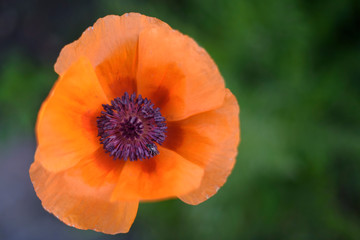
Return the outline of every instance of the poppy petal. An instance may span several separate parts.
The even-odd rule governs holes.
[[[168,135],[167,139],[164,143],[164,147],[168,148],[176,152],[180,155],[205,169],[204,175],[200,187],[188,194],[178,196],[181,200],[189,204],[198,204],[204,201],[216,193],[219,188],[223,185],[231,172],[235,163],[235,158],[237,154],[237,147],[240,141],[239,122],[239,107],[235,98],[229,90],[227,89],[224,104],[220,108],[193,116],[185,120],[169,123],[168,128]]]
[[[96,151],[89,155],[85,156],[72,168],[76,170],[71,172],[76,176],[81,176],[83,182],[89,186],[94,187],[101,187],[104,185],[112,186],[114,188],[122,171],[123,167],[125,163],[124,161],[115,160],[107,154],[101,146]]]
[[[99,140],[96,138],[97,134],[96,117],[101,113],[101,104],[109,102],[108,101],[99,84],[95,73],[89,61],[83,58],[72,65],[64,75],[59,78],[52,90],[47,99],[43,104],[39,112],[36,129],[38,142],[38,148],[37,155],[41,154],[42,165],[46,168],[51,171],[63,170],[76,164],[82,157],[94,152],[99,146]]]
[[[203,48],[199,47],[195,41],[189,37],[169,28],[161,27],[144,29],[140,34],[139,39],[139,50],[137,80],[137,85],[138,93],[150,99],[161,111],[168,121],[184,119],[192,115],[220,107],[223,101],[225,93],[225,88],[224,81],[220,74],[216,65],[211,58]]]
[[[201,167],[189,161],[172,151],[161,147],[158,147],[160,154],[152,158],[141,161],[127,161],[123,168],[116,187],[113,194],[112,199],[116,200],[129,199],[154,200],[163,199],[185,194],[199,187],[204,172]]]
[[[82,175],[77,173],[81,168],[75,167],[63,171],[53,172],[42,166],[41,161],[36,161],[31,165],[30,172],[30,176],[36,192],[42,203],[43,207],[53,214],[63,222],[71,226],[81,229],[90,229],[110,234],[123,233],[128,232],[135,218],[138,207],[138,201],[109,201],[109,196],[113,189],[112,185],[104,184],[102,186],[92,187],[87,185],[80,176]]]
[[[159,27],[170,28],[167,24],[155,18],[149,17],[136,13],[129,13],[122,16],[111,15],[100,19],[95,23],[93,27],[89,27],[78,40],[68,45],[63,48],[55,65],[55,71],[61,76],[79,57],[84,56],[88,58],[96,70],[100,83],[109,99],[112,99],[123,95],[125,91],[132,93],[136,91],[136,74],[138,58],[138,44],[139,34],[144,28]]]

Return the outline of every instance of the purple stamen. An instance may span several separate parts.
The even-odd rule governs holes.
[[[140,159],[148,159],[158,154],[159,154],[156,143],[160,145],[165,141],[165,133],[167,128],[165,119],[161,114],[159,108],[153,109],[154,104],[146,98],[144,100],[140,94],[136,99],[136,95],[134,92],[131,96],[126,92],[121,98],[116,98],[111,101],[111,105],[103,104],[104,112],[103,110],[97,120],[98,134],[100,138],[100,142],[103,146],[105,152],[109,152],[114,159],[120,159],[134,161]]]

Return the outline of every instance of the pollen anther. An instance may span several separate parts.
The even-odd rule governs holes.
[[[100,138],[100,142],[103,146],[104,150],[110,154],[114,159],[120,159],[133,161],[138,160],[147,159],[159,154],[156,143],[160,145],[165,141],[165,133],[167,128],[165,119],[161,114],[159,108],[153,108],[154,104],[146,98],[144,100],[140,94],[136,99],[136,95],[134,92],[131,96],[126,92],[121,98],[116,98],[111,101],[111,105],[103,104],[104,112],[103,110],[97,120],[98,134]]]

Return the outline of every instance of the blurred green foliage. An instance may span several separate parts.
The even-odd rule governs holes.
[[[116,1],[106,0],[102,1],[77,1],[70,11],[70,1],[59,3],[55,7],[43,6],[41,1],[32,1],[35,5],[27,5],[42,18],[48,17],[41,38],[29,38],[36,42],[56,39],[52,52],[47,52],[39,46],[36,52],[28,51],[29,46],[14,45],[2,55],[0,78],[0,124],[2,137],[13,133],[32,132],[38,108],[56,79],[52,66],[61,47],[79,37],[82,31],[99,17],[133,11],[156,17],[168,23],[174,28],[192,37],[210,53],[225,78],[227,86],[235,93],[241,108],[241,143],[239,149],[238,161],[232,174],[217,195],[199,206],[189,206],[178,200],[141,204],[130,234],[115,236],[110,239],[317,239],[360,239],[360,32],[360,2],[353,0],[306,1],[296,0],[274,0],[270,1],[248,0],[190,0]],[[94,233],[94,237],[103,239],[107,236]]]
[[[0,137],[8,136],[11,134],[18,134],[26,132],[26,134],[33,134],[37,111],[41,102],[45,97],[49,89],[56,78],[56,74],[52,70],[52,68],[41,68],[35,65],[29,58],[14,50],[9,55],[5,62],[1,67],[0,78],[0,124],[1,128]]]

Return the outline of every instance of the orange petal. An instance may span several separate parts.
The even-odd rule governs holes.
[[[51,171],[63,170],[76,164],[82,157],[92,153],[99,147],[99,141],[97,137],[96,117],[100,114],[102,106],[100,105],[108,102],[99,84],[95,73],[89,61],[82,57],[78,62],[74,63],[63,76],[61,76],[53,88],[47,99],[43,104],[39,112],[36,129],[38,144],[38,149],[35,155],[41,155],[40,161],[44,167]]]
[[[106,182],[96,187],[89,186],[85,180],[81,177],[82,168],[80,166],[57,172],[53,172],[42,166],[41,161],[36,161],[31,165],[30,172],[30,176],[36,192],[41,201],[44,208],[48,211],[52,213],[63,222],[71,226],[81,229],[90,229],[110,234],[123,233],[128,232],[135,218],[138,207],[138,201],[109,201],[111,192],[113,191],[113,185]]]
[[[100,19],[95,23],[93,27],[89,27],[78,40],[68,45],[63,48],[55,65],[55,70],[58,74],[62,75],[79,57],[84,56],[88,58],[96,70],[100,83],[110,100],[116,97],[121,97],[127,90],[130,94],[136,91],[136,76],[138,53],[138,44],[139,34],[144,28],[159,27],[170,28],[167,24],[155,18],[149,17],[136,13],[129,13],[122,16],[117,16],[111,15]]]
[[[100,146],[95,152],[84,157],[72,168],[77,171],[69,171],[69,174],[72,174],[76,177],[80,176],[85,184],[92,187],[101,187],[104,185],[110,185],[114,188],[117,183],[118,179],[125,164],[125,162],[120,160],[113,160],[113,158],[109,156],[109,153],[106,153],[104,149]]]
[[[168,123],[168,136],[164,143],[164,147],[168,148],[176,152],[180,155],[205,169],[204,175],[200,187],[187,194],[178,196],[181,200],[189,204],[198,204],[204,201],[216,193],[219,188],[225,183],[227,178],[231,172],[235,163],[235,158],[237,154],[237,148],[240,140],[239,121],[239,107],[236,99],[229,90],[227,89],[224,104],[219,108],[205,113],[199,114],[182,121]]]
[[[146,28],[140,33],[139,42],[139,50],[137,80],[137,85],[138,93],[149,98],[154,102],[156,106],[161,108],[161,113],[165,116],[168,121],[180,120],[195,114],[217,108],[221,106],[225,95],[225,88],[223,79],[220,74],[217,67],[211,58],[203,48],[199,47],[195,41],[189,37],[184,35],[177,31],[163,27]]]
[[[131,93],[136,91],[152,100],[162,111],[168,121],[183,119],[194,114],[210,110],[219,107],[224,96],[224,82],[215,64],[205,50],[200,47],[190,38],[172,29],[165,23],[157,19],[134,13],[121,16],[108,16],[98,20],[93,27],[88,28],[78,40],[64,47],[55,65],[55,71],[61,75],[81,56],[87,57],[95,68],[100,84],[109,99],[122,96],[125,91]]]
[[[161,147],[159,147],[160,154],[152,158],[141,161],[135,161],[133,162],[127,161],[123,168],[116,187],[113,194],[112,199],[116,200],[129,199],[152,200],[163,199],[185,194],[199,187],[203,174],[203,169],[195,164],[186,160],[179,155],[172,151]]]

